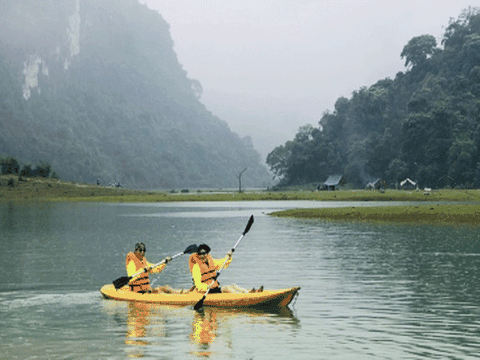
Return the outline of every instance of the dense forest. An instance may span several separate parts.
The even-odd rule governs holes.
[[[343,174],[345,179],[354,187],[363,187],[372,180],[381,179],[393,187],[407,177],[418,182],[420,187],[480,187],[480,9],[470,8],[463,11],[457,19],[451,19],[445,31],[439,47],[433,35],[422,35],[412,38],[404,47],[400,55],[405,62],[405,72],[399,72],[393,80],[388,78],[354,92],[349,99],[342,97],[336,100],[334,112],[325,112],[317,127],[308,124],[300,128],[294,139],[274,149],[267,157],[267,164],[280,181],[279,186],[320,183],[333,174]]]
[[[199,100],[202,94],[201,84],[196,79],[190,79],[177,58],[168,24],[160,14],[135,0],[1,0],[0,5],[0,156],[11,156],[23,163],[49,162],[61,179],[92,183],[99,179],[103,184],[118,182],[132,188],[238,188],[238,176],[243,169],[248,168],[241,179],[244,187],[268,186],[271,177],[249,138],[241,138],[230,130],[226,122],[213,115]]]

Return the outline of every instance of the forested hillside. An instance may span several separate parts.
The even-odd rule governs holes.
[[[340,98],[336,101],[334,111],[324,113],[317,127],[306,125],[299,130],[294,139],[274,149],[267,157],[267,164],[280,180],[280,185],[290,185],[323,182],[330,174],[343,174],[347,181],[357,187],[364,187],[367,182],[380,178],[392,186],[408,177],[419,182],[421,187],[480,187],[480,9],[471,8],[464,11],[456,20],[452,19],[446,28],[440,45],[432,35],[420,35],[411,39],[399,54],[405,61],[406,70],[397,74],[394,79],[383,79],[369,87],[365,87],[353,92],[351,98]]]
[[[227,124],[209,112],[199,100],[202,90],[199,82],[187,76],[187,69],[183,69],[174,51],[168,25],[161,15],[134,0],[2,0],[0,4],[0,156],[12,156],[24,163],[48,162],[62,179],[86,182],[120,182],[127,186],[138,188],[173,188],[238,187],[238,173],[248,167],[242,178],[242,186],[265,186],[271,177],[248,138],[242,139],[230,130]]]

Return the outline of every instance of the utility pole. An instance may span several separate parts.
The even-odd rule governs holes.
[[[241,177],[243,173],[248,169],[246,167],[244,170],[240,172],[238,176],[239,182],[239,193],[243,192],[242,191],[241,186]]]

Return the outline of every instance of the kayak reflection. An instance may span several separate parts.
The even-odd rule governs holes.
[[[218,346],[230,344],[234,341],[236,324],[243,323],[272,325],[271,324],[287,325],[297,327],[300,322],[289,307],[266,309],[204,307],[202,312],[195,311],[190,307],[165,306],[152,303],[105,301],[102,303],[106,312],[112,315],[117,325],[124,329],[125,333],[125,343],[128,347],[126,353],[129,358],[144,357],[161,344],[181,327],[190,327],[190,343],[192,347],[190,353],[199,356],[206,356],[213,355]]]
[[[241,319],[247,317],[250,322],[270,324],[275,322],[280,323],[288,323],[291,325],[298,325],[299,321],[294,315],[293,311],[287,307],[268,309],[230,308],[205,307],[203,311],[195,313],[192,325],[192,332],[190,337],[193,342],[199,345],[198,350],[193,352],[197,356],[208,356],[213,355],[209,348],[214,342],[217,337],[217,334],[221,333],[230,337],[232,336],[231,328],[233,328],[236,321]],[[227,344],[232,342],[232,338],[226,338]]]
[[[150,304],[135,302],[129,302],[128,305],[127,330],[125,343],[129,345],[148,345],[147,336],[147,328],[149,328],[149,332],[148,337],[164,337],[165,335],[163,318],[159,316],[152,316],[153,310],[154,310]]]
[[[160,338],[166,338],[166,325],[165,318],[155,314],[155,307],[149,304],[138,302],[127,302],[128,311],[127,320],[127,327],[125,344],[130,346],[127,354],[128,358],[140,358],[145,356],[147,351],[147,346],[152,345]]]
[[[194,342],[199,343],[201,350],[194,352],[198,355],[205,356],[211,355],[211,352],[207,351],[209,349],[209,345],[214,341],[217,335],[217,315],[215,311],[206,310],[208,311],[196,312],[195,313],[192,329],[191,338]]]

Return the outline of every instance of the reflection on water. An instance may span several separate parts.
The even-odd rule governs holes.
[[[215,340],[217,331],[217,313],[208,309],[205,311],[200,313],[198,312],[195,314],[192,329],[191,339],[199,345],[199,349],[195,354],[202,356],[208,356],[212,354],[209,350],[209,345]]]
[[[202,312],[195,311],[189,307],[161,306],[156,304],[137,302],[118,302],[109,300],[103,302],[103,309],[105,313],[114,318],[118,328],[123,329],[125,334],[125,343],[128,347],[127,352],[128,358],[137,358],[148,357],[152,350],[171,340],[179,329],[188,326],[189,332],[188,336],[193,347],[188,352],[192,355],[201,357],[215,355],[215,350],[219,348],[229,348],[235,341],[235,327],[247,328],[253,325],[262,325],[299,328],[301,322],[295,316],[293,311],[288,308],[272,309],[268,311],[256,309],[225,309],[205,306]]]
[[[289,308],[273,309],[270,312],[262,310],[252,309],[226,309],[210,307],[205,307],[203,312],[195,312],[192,327],[192,332],[190,336],[192,341],[198,344],[198,349],[193,353],[200,356],[212,356],[211,345],[217,337],[217,333],[219,326],[227,326],[226,322],[245,321],[245,318],[252,323],[271,323],[283,324],[287,323],[294,326],[299,326],[299,321],[295,317],[293,313]],[[231,343],[234,339],[230,337],[223,341]]]
[[[151,304],[147,304],[138,302],[127,303],[128,312],[127,321],[127,327],[125,344],[132,345],[128,354],[129,357],[133,357],[135,358],[144,356],[144,346],[150,345],[149,338],[159,339],[158,338],[166,338],[165,321],[162,316],[155,316],[154,309]]]

